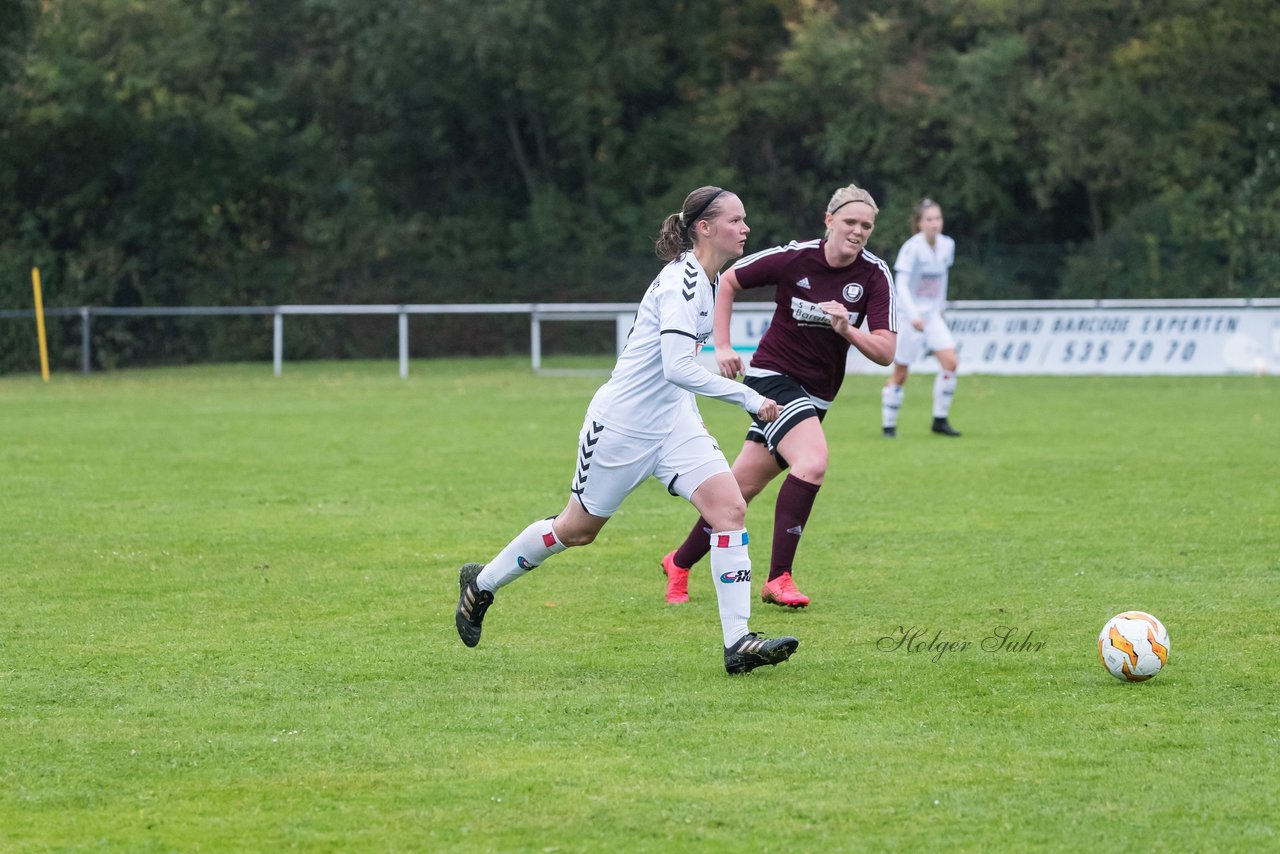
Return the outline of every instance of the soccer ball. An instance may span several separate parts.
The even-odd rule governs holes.
[[[1101,662],[1109,673],[1119,679],[1131,682],[1145,681],[1156,675],[1168,661],[1170,643],[1167,631],[1161,622],[1151,614],[1139,611],[1128,611],[1111,618],[1103,627],[1098,640],[1098,653]]]

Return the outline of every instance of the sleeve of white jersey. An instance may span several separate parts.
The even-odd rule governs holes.
[[[664,378],[669,382],[693,393],[735,404],[756,415],[765,398],[739,382],[709,372],[695,359],[697,308],[693,299],[686,299],[682,288],[677,283],[664,283],[656,294],[660,328],[660,343]]]
[[[894,271],[893,282],[897,289],[898,307],[909,318],[913,320],[921,317],[910,292],[910,285],[912,281],[912,273],[915,266],[915,254],[912,243],[909,239],[901,248],[894,265]]]

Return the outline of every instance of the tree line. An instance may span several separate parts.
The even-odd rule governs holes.
[[[890,258],[910,231],[910,211],[923,195],[939,200],[959,251],[952,286],[955,298],[1228,297],[1274,294],[1280,274],[1280,5],[1270,0],[892,0],[876,4],[805,0],[156,0],[6,0],[0,17],[0,309],[30,306],[30,266],[42,268],[48,305],[147,306],[354,302],[635,301],[656,271],[651,244],[659,223],[694,186],[718,183],[743,197],[753,231],[749,249],[821,234],[824,203],[836,187],[852,181],[870,189],[882,207],[871,250]],[[0,320],[0,370],[27,365],[30,331]],[[154,325],[98,331],[143,362],[163,330]],[[235,335],[192,343],[188,358],[236,358]],[[79,333],[54,331],[57,358],[74,363]],[[438,341],[463,349],[495,343],[440,330]],[[185,357],[169,341],[165,358]]]

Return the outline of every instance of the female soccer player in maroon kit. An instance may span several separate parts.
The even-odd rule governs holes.
[[[754,420],[732,471],[747,502],[786,469],[791,468],[777,495],[770,572],[761,594],[764,602],[804,608],[811,600],[797,589],[793,579],[795,552],[827,469],[828,447],[821,423],[844,379],[848,349],[851,345],[877,364],[888,365],[894,356],[897,338],[894,284],[887,264],[864,248],[879,210],[868,191],[851,184],[836,191],[826,209],[827,237],[775,247],[743,258],[721,277],[721,287],[715,301],[713,341],[720,374],[730,378],[743,371],[743,362],[732,348],[729,333],[733,302],[741,289],[774,286],[776,309],[743,380],[748,386],[779,403],[780,415],[771,424]],[[707,523],[700,517],[683,544],[661,560],[667,579],[667,602],[687,602],[688,570],[709,551]],[[865,318],[868,331],[858,329]]]

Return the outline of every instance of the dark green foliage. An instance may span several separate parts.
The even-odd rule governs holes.
[[[872,190],[883,208],[871,249],[889,258],[909,232],[909,212],[922,194],[940,200],[961,254],[954,277],[955,298],[1248,296],[1275,293],[1280,225],[1280,7],[1265,0],[990,2],[895,0],[873,10],[847,3],[554,0],[263,0],[76,0],[16,0],[0,7],[0,309],[30,306],[30,266],[42,267],[49,306],[636,300],[656,270],[651,245],[660,220],[698,184],[719,183],[742,194],[754,228],[752,248],[821,234],[823,204],[836,187],[854,180]],[[129,336],[123,322],[101,331],[105,362],[254,357],[262,342],[141,325]],[[321,354],[349,353],[360,324],[334,321],[297,346]],[[0,320],[0,370],[30,367],[29,331]],[[482,331],[454,329],[435,343],[462,346]],[[75,359],[78,329],[50,332]]]

